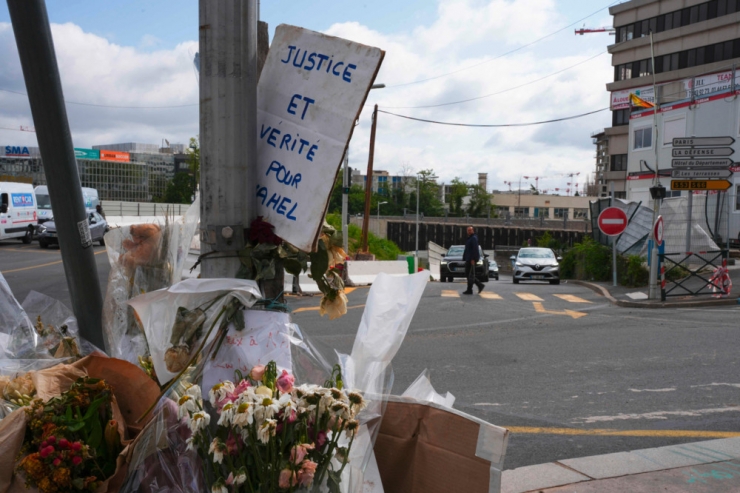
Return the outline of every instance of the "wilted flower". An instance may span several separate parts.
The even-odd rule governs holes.
[[[213,386],[209,393],[209,400],[213,406],[218,406],[220,400],[224,400],[228,393],[233,392],[235,388],[233,383],[227,381],[219,383]]]
[[[303,461],[309,450],[314,450],[315,446],[312,444],[305,443],[296,446],[291,449],[290,459],[294,464],[298,465]]]
[[[298,482],[298,480],[295,472],[287,468],[280,471],[278,486],[281,488],[286,489],[296,485]]]
[[[247,477],[246,471],[242,466],[237,472],[237,473],[234,478],[234,482],[237,486],[242,484],[246,481]]]
[[[334,296],[326,295],[323,296],[320,303],[319,313],[321,316],[328,315],[330,320],[338,318],[347,313],[347,307],[348,299],[343,291],[337,291]]]
[[[232,403],[226,403],[221,410],[221,414],[217,424],[220,426],[229,426],[232,421],[235,411],[235,405]]]
[[[210,422],[210,415],[202,411],[200,411],[193,414],[191,418],[190,425],[191,430],[193,434],[197,433],[201,430],[206,428]]]
[[[244,427],[253,423],[254,406],[251,404],[246,402],[242,402],[237,407],[231,420],[232,424],[236,426]]]
[[[349,438],[353,437],[357,432],[359,428],[359,421],[352,419],[353,420],[348,420],[345,424],[346,436]]]
[[[262,379],[264,375],[266,367],[263,365],[257,365],[252,368],[250,372],[249,377],[253,380],[258,381],[262,381]]]
[[[263,443],[268,443],[271,436],[274,436],[277,424],[276,420],[270,419],[266,419],[260,426],[257,433],[258,435],[258,439]]]
[[[202,399],[201,390],[200,386],[196,384],[192,384],[186,389],[185,394],[190,396],[199,401]]]
[[[348,397],[354,412],[357,413],[361,411],[367,407],[367,403],[366,402],[360,393],[356,392],[349,392]]]
[[[286,370],[282,370],[282,374],[278,377],[277,382],[277,386],[280,391],[284,393],[288,393],[292,390],[295,379],[293,375],[289,374]]]
[[[229,493],[223,478],[219,478],[214,484],[211,489],[211,493]]]
[[[182,419],[184,417],[189,416],[189,414],[197,411],[196,403],[194,398],[190,395],[185,394],[178,401],[178,419]]]
[[[306,460],[301,464],[301,468],[299,473],[300,479],[300,484],[303,486],[310,486],[313,481],[315,472],[318,465],[317,463],[310,460]]]
[[[222,463],[224,455],[228,450],[226,444],[219,438],[215,438],[211,443],[209,451],[213,456],[214,463]]]

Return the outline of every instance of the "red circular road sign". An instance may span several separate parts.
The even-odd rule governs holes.
[[[605,235],[612,236],[621,234],[626,229],[628,222],[627,215],[623,210],[616,207],[608,207],[599,214],[598,223],[599,228]]]
[[[653,232],[656,243],[659,247],[662,244],[663,240],[664,225],[662,216],[659,215],[655,223]]]

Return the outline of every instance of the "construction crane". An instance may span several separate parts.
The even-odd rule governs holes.
[[[575,29],[575,35],[583,35],[589,33],[594,33],[605,32],[611,35],[615,35],[615,29],[610,27],[589,28],[585,28],[585,24],[581,29]]]
[[[523,176],[524,179],[530,180],[530,178],[534,179],[535,181],[535,190],[536,192],[540,190],[539,189],[538,182],[540,177],[538,176],[531,177],[527,176]]]
[[[504,184],[508,185],[510,193],[512,190],[512,182],[510,181],[504,181]]]

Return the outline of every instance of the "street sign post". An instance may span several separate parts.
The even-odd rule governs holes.
[[[674,138],[672,142],[673,147],[707,146],[728,146],[734,143],[735,139],[729,136],[723,136],[721,137],[701,137],[679,138]]]
[[[674,147],[672,150],[672,157],[718,157],[729,156],[734,153],[734,149],[727,147],[687,147],[689,148]]]
[[[656,241],[656,245],[660,246],[662,244],[663,240],[664,225],[662,216],[659,215],[654,225],[654,229],[653,229],[655,241]]]
[[[695,179],[715,179],[728,178],[732,176],[733,172],[728,169],[673,169],[671,174],[672,178]]]
[[[706,159],[672,159],[671,163],[673,168],[727,168],[732,166],[735,164],[730,158]]]
[[[626,229],[628,222],[627,215],[622,209],[615,207],[608,207],[599,214],[598,221],[599,228],[606,236],[615,236],[621,234]]]
[[[616,236],[621,234],[627,228],[628,220],[626,213],[622,209],[615,207],[609,207],[601,211],[597,222],[600,230],[607,236]],[[612,258],[613,280],[613,285],[617,287],[617,274],[616,263],[617,251],[616,247],[617,239],[612,240]]]
[[[729,189],[732,185],[728,180],[723,179],[719,180],[671,180],[671,190],[716,190],[723,191]]]

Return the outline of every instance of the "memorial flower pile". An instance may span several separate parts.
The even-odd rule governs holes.
[[[350,448],[360,425],[357,416],[367,406],[361,393],[344,391],[338,366],[325,386],[311,385],[295,386],[295,378],[284,369],[279,374],[274,361],[265,366],[255,366],[245,378],[238,371],[236,382],[224,381],[211,388],[207,397],[217,417],[217,427],[211,427],[211,417],[204,405],[200,387],[192,385],[179,400],[179,416],[187,419],[192,434],[188,440],[188,448],[196,450],[206,465],[207,483],[213,493],[240,491],[252,493],[314,491],[338,492],[342,472],[348,462]]]
[[[60,493],[88,491],[95,491],[101,483],[112,476],[116,469],[116,459],[122,449],[119,424],[113,417],[113,390],[102,380],[84,377],[79,379],[63,394],[46,402],[39,399],[34,399],[25,410],[28,419],[22,449],[16,464],[16,471],[23,477],[27,488],[36,488],[42,493]]]

